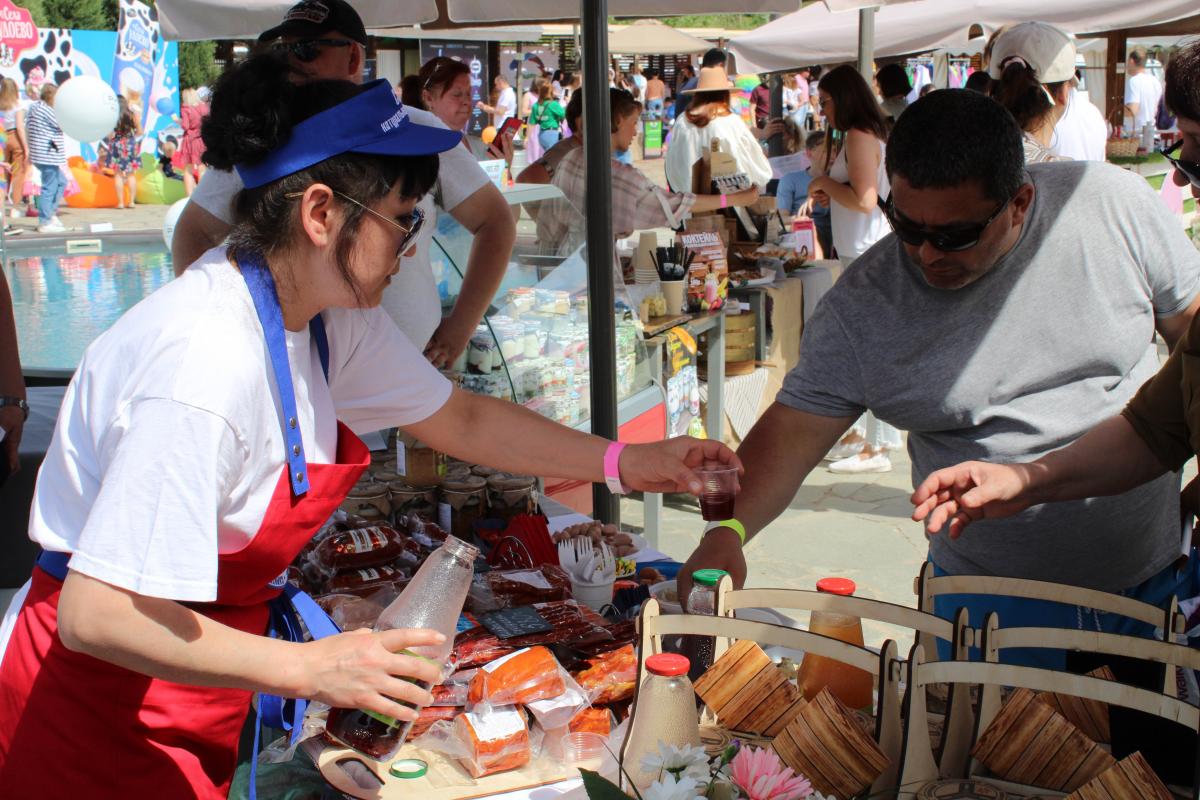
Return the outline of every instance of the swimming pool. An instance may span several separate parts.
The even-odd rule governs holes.
[[[173,278],[172,261],[161,240],[145,236],[138,238],[104,239],[99,253],[68,253],[65,245],[37,247],[35,242],[11,243],[5,274],[12,293],[22,366],[27,375],[46,376],[68,376],[77,366],[87,346],[100,334],[106,330],[128,309]]]

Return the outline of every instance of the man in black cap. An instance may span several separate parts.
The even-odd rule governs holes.
[[[433,192],[421,200],[420,208],[426,215],[426,225],[412,252],[402,259],[401,271],[385,293],[382,305],[405,335],[439,368],[448,366],[462,353],[500,286],[515,239],[515,224],[506,202],[466,147],[456,147],[439,155],[439,176],[436,192],[441,210],[447,211],[474,236],[459,295],[450,314],[444,318],[430,259],[430,240],[437,227]],[[353,7],[343,0],[302,0],[288,11],[282,23],[261,34],[258,45],[286,53],[300,80],[346,80],[362,84],[367,36],[363,22]],[[223,243],[234,219],[233,203],[243,184],[235,172],[209,169],[190,198],[175,228],[171,248],[177,276],[206,251]],[[444,123],[427,111],[406,107],[408,115],[419,124],[445,128]]]

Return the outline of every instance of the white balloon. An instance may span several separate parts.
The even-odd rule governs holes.
[[[66,135],[82,142],[94,142],[103,138],[113,131],[117,122],[119,111],[117,95],[109,84],[94,76],[74,76],[63,83],[55,96],[53,106],[59,124]]]
[[[176,225],[188,202],[186,197],[175,202],[168,210],[165,216],[163,224],[163,239],[169,251],[172,247],[173,237]]]

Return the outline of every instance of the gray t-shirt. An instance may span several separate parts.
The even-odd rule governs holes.
[[[1183,312],[1200,288],[1200,254],[1143,178],[1110,165],[1078,161],[1030,165],[1036,196],[1018,243],[992,270],[970,286],[952,291],[930,288],[893,234],[860,256],[821,302],[804,332],[799,363],[787,377],[778,402],[817,415],[854,417],[869,408],[884,421],[908,431],[914,486],[935,470],[967,460],[1028,461],[1066,445],[1103,420],[1116,414],[1159,366],[1153,340],[1155,319]],[[1121,496],[1038,506],[1010,519],[976,522],[956,541],[942,534],[930,538],[931,558],[951,574],[985,574],[1048,580],[1111,591],[1132,587],[1165,567],[1180,551],[1179,476],[1170,474]]]

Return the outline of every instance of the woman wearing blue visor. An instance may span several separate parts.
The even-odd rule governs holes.
[[[256,56],[225,75],[217,87],[203,135],[214,166],[236,167],[244,182],[231,237],[180,277],[133,308],[89,347],[64,399],[55,436],[40,474],[29,531],[45,552],[6,619],[7,644],[0,662],[0,797],[226,797],[234,767],[238,735],[254,692],[360,708],[408,721],[431,697],[405,678],[434,682],[438,668],[398,653],[441,639],[433,631],[354,632],[302,643],[267,637],[269,603],[279,597],[284,569],[340,503],[370,460],[355,433],[397,425],[442,451],[500,468],[654,491],[699,491],[693,468],[705,461],[738,462],[722,444],[685,439],[626,447],[563,428],[518,406],[454,390],[377,306],[422,222],[414,206],[437,178],[437,153],[457,145],[460,134],[413,124],[385,82],[291,84],[282,64]]]

